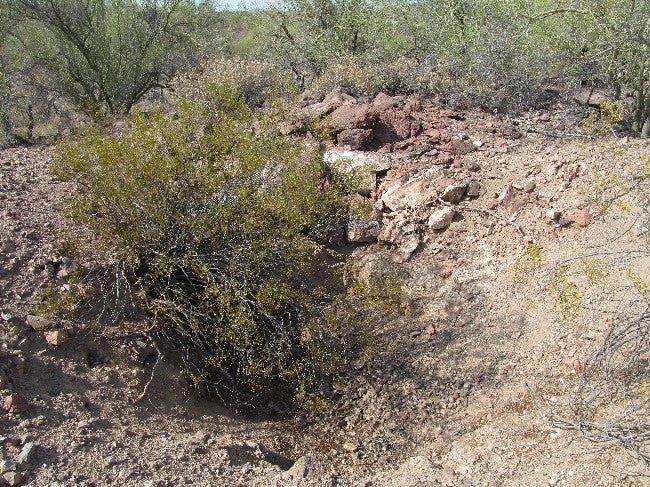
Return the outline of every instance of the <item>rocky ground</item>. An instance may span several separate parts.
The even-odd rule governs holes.
[[[606,212],[603,198],[611,188],[602,181],[632,180],[650,157],[650,143],[623,137],[585,137],[580,124],[580,112],[571,107],[531,114],[516,120],[476,111],[443,110],[434,100],[381,96],[366,102],[334,92],[322,101],[305,99],[303,111],[284,129],[287,133],[305,132],[307,118],[320,117],[334,136],[324,149],[327,163],[358,175],[358,199],[374,208],[370,216],[353,218],[332,241],[352,251],[354,277],[371,285],[392,275],[403,289],[399,313],[381,312],[366,318],[377,343],[371,365],[360,366],[356,379],[335,386],[335,409],[316,418],[252,419],[238,416],[187,389],[170,357],[157,354],[138,332],[113,334],[96,328],[62,329],[34,311],[43,286],[65,286],[76,265],[59,245],[61,232],[71,226],[61,215],[64,196],[74,189],[49,178],[50,147],[16,147],[0,152],[2,218],[0,232],[0,330],[2,337],[0,384],[5,406],[0,418],[2,480],[9,485],[245,485],[420,486],[431,485],[644,485],[650,483],[649,471],[622,448],[597,449],[578,434],[558,428],[554,417],[569,412],[585,365],[607,332],[593,304],[600,299],[595,286],[583,291],[584,315],[560,313],[550,277],[559,263],[578,256],[633,251],[641,246],[644,202],[630,194]],[[625,266],[650,279],[648,253],[629,254]],[[625,272],[609,273],[614,285],[626,279]]]

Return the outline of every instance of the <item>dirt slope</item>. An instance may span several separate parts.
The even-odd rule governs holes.
[[[603,214],[597,205],[599,173],[611,178],[636,168],[650,154],[650,143],[625,139],[587,140],[518,133],[483,114],[443,114],[429,106],[438,122],[444,118],[450,141],[479,140],[474,149],[445,162],[445,149],[431,154],[409,150],[424,139],[380,151],[393,165],[381,174],[371,196],[380,202],[390,188],[425,176],[431,187],[442,176],[454,183],[469,179],[481,183],[477,194],[452,204],[456,215],[448,227],[436,230],[426,226],[431,212],[446,206],[435,198],[418,208],[380,214],[378,229],[397,220],[417,226],[418,241],[414,251],[406,252],[404,231],[400,241],[361,244],[354,253],[360,274],[370,276],[389,265],[401,275],[406,297],[402,314],[370,316],[379,345],[373,370],[360,370],[358,380],[340,386],[337,410],[314,420],[254,420],[238,417],[188,390],[168,357],[162,357],[144,400],[133,406],[149,380],[156,355],[137,333],[106,337],[91,329],[68,330],[57,345],[48,343],[33,312],[40,286],[65,286],[70,263],[58,255],[56,234],[70,225],[59,214],[64,195],[72,189],[49,179],[50,150],[44,147],[20,147],[0,151],[2,204],[0,272],[3,396],[13,398],[14,412],[0,412],[0,433],[4,457],[13,463],[28,442],[37,445],[30,459],[5,480],[40,485],[383,485],[648,485],[648,471],[621,449],[596,450],[574,433],[553,428],[551,416],[571,405],[574,383],[580,379],[580,366],[598,345],[604,331],[602,323],[585,317],[567,319],[554,311],[553,295],[544,283],[545,273],[558,263],[597,246],[605,253],[634,248],[641,202],[631,199]],[[526,250],[531,242],[543,250],[540,261],[527,268]],[[627,265],[647,274],[650,262],[644,255]]]

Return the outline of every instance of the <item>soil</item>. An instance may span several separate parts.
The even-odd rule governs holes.
[[[626,450],[617,447],[601,448],[574,432],[559,428],[554,418],[570,414],[583,366],[599,347],[606,329],[594,304],[601,298],[596,286],[584,287],[584,313],[570,316],[559,312],[550,276],[560,263],[579,256],[633,251],[641,247],[643,202],[630,193],[604,212],[602,182],[633,175],[650,158],[650,142],[623,137],[588,137],[580,135],[579,117],[564,108],[548,115],[535,113],[516,121],[479,112],[449,112],[427,102],[419,112],[426,125],[479,142],[467,153],[459,150],[441,171],[449,178],[479,181],[479,195],[456,204],[456,216],[448,229],[430,230],[423,223],[439,201],[402,216],[420,226],[418,250],[396,261],[396,247],[385,243],[358,244],[352,254],[360,273],[379,262],[393,267],[401,277],[404,300],[400,313],[379,312],[367,318],[377,343],[371,366],[359,368],[357,377],[336,387],[337,400],[332,410],[315,417],[249,418],[224,409],[217,401],[187,387],[168,350],[161,358],[138,330],[113,334],[89,326],[66,330],[59,342],[40,327],[35,308],[45,286],[66,286],[70,262],[62,258],[61,235],[73,227],[63,216],[64,198],[75,188],[50,178],[52,147],[22,146],[1,150],[0,290],[3,396],[17,395],[26,400],[26,406],[0,412],[0,440],[6,460],[15,461],[27,442],[37,445],[32,458],[16,469],[30,485],[237,486],[329,485],[333,486],[588,485],[650,485],[650,472]],[[431,156],[431,137],[420,134],[403,143],[373,148],[394,162],[371,197],[380,198],[389,186],[421,174],[440,162],[442,149]],[[625,265],[649,280],[650,258],[644,252],[630,255]],[[613,286],[627,279],[625,269],[608,273]],[[532,247],[541,249],[539,259],[530,258]]]

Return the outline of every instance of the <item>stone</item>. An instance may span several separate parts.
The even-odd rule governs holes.
[[[53,323],[51,320],[38,316],[32,315],[28,315],[26,319],[28,325],[38,332],[42,332],[49,328],[53,328]]]
[[[4,460],[0,460],[0,474],[16,470],[16,464],[6,459],[2,459]]]
[[[464,162],[464,166],[467,170],[472,171],[478,171],[482,168],[481,167],[476,161],[471,160],[467,160]]]
[[[308,106],[303,109],[303,113],[309,117],[313,117],[320,118],[331,113],[338,108],[345,104],[355,103],[356,99],[350,95],[340,92],[340,90],[334,90],[325,97],[322,102],[316,103]]]
[[[28,442],[23,445],[20,453],[17,458],[17,463],[22,466],[25,466],[29,464],[33,458],[36,451],[37,445],[33,442]]]
[[[386,156],[372,152],[366,152],[346,150],[329,150],[324,153],[323,158],[324,162],[336,170],[355,176],[357,180],[357,191],[364,196],[369,196],[372,192],[376,190],[376,174],[387,171],[391,166],[391,160]]]
[[[207,442],[211,437],[212,436],[208,431],[204,430],[200,430],[196,432],[190,437],[190,442],[191,444],[200,445],[207,443]]]
[[[452,142],[453,150],[456,155],[465,155],[471,153],[479,148],[471,141],[466,139],[464,140],[455,140]]]
[[[397,224],[394,219],[383,226],[378,234],[377,238],[380,242],[384,242],[394,244],[398,242],[403,233],[401,229]]]
[[[410,233],[403,236],[400,243],[399,247],[396,252],[392,256],[392,261],[398,263],[402,263],[408,261],[412,255],[418,248],[420,244],[421,240],[420,236],[416,233]]]
[[[449,186],[455,184],[455,180],[446,176],[440,176],[440,177],[436,179],[434,183],[435,185],[435,189],[440,193],[444,192],[445,189]]]
[[[383,194],[381,199],[385,206],[392,211],[399,211],[408,208],[415,208],[431,202],[436,198],[432,191],[427,180],[423,178],[415,178],[403,184],[398,184],[391,187]]]
[[[1,369],[0,370],[0,389],[4,389],[8,384],[8,378],[5,372]]]
[[[346,129],[340,132],[337,136],[337,143],[341,146],[346,146],[353,150],[359,150],[365,148],[373,139],[373,133],[372,129],[358,129]]]
[[[508,207],[512,202],[514,197],[514,193],[512,185],[509,185],[499,196],[497,199],[498,204],[503,205],[501,206]]]
[[[439,230],[447,228],[451,223],[456,213],[455,209],[451,207],[445,207],[438,210],[431,214],[428,220],[428,225],[431,229],[435,230]]]
[[[562,212],[556,209],[550,208],[552,209],[547,210],[546,214],[546,218],[551,222],[553,223],[557,223],[560,219],[562,215]]]
[[[461,201],[467,189],[468,185],[467,183],[457,183],[447,186],[440,197],[442,200],[451,203],[457,203]]]
[[[372,102],[373,107],[380,112],[393,108],[399,105],[399,100],[394,97],[382,92],[376,95]]]
[[[415,117],[406,110],[393,109],[390,109],[379,112],[378,119],[375,129],[375,138],[381,143],[392,143],[409,139],[416,136],[420,133],[422,128],[420,120]]]
[[[346,229],[346,237],[349,242],[363,243],[364,242],[372,242],[376,241],[380,232],[380,225],[378,221],[364,219],[353,215],[348,222]]]
[[[329,122],[329,127],[336,133],[348,129],[372,129],[377,121],[378,114],[370,105],[364,104],[357,105],[347,104],[338,108],[332,112]]]
[[[294,479],[313,479],[321,477],[325,473],[325,469],[323,461],[318,455],[309,454],[301,457],[297,460],[294,463],[285,473],[286,476],[290,476]]]
[[[480,196],[480,191],[481,187],[480,182],[476,181],[471,181],[468,185],[466,195],[471,198],[476,198]]]
[[[29,402],[21,394],[13,393],[5,398],[4,402],[3,409],[8,412],[20,414],[26,412],[30,407]]]
[[[535,181],[528,181],[524,184],[523,189],[523,191],[526,193],[531,193],[536,189],[537,185]]]
[[[591,222],[592,218],[589,208],[584,208],[578,209],[572,212],[568,216],[568,220],[573,223],[580,227],[584,227],[588,226]]]
[[[11,487],[15,487],[21,485],[24,480],[24,476],[21,472],[12,471],[11,472],[7,472],[3,474],[3,478],[6,483]]]
[[[578,359],[571,357],[565,359],[565,363],[567,367],[573,370],[573,371],[580,372],[584,370],[584,364]]]
[[[602,92],[592,89],[586,88],[588,89],[582,89],[578,91],[574,94],[574,101],[581,105],[585,105],[590,106],[596,108],[600,108],[601,104],[607,103],[611,102],[611,98]]]
[[[53,330],[45,331],[44,336],[47,343],[55,347],[60,345],[68,339],[68,334],[66,330],[61,329],[59,330]]]
[[[358,449],[358,445],[354,443],[350,442],[344,442],[342,446],[343,449],[348,452],[354,452]]]

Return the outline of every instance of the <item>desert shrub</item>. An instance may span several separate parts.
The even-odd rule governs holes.
[[[60,178],[76,182],[78,189],[70,201],[70,214],[95,236],[95,242],[85,250],[98,252],[101,261],[118,263],[137,302],[155,319],[155,336],[178,347],[189,379],[221,395],[225,401],[251,401],[256,395],[275,390],[292,391],[295,397],[306,401],[337,367],[336,321],[323,310],[338,282],[334,271],[314,260],[315,241],[325,237],[329,224],[347,214],[345,199],[351,185],[337,175],[325,175],[320,153],[279,135],[276,122],[251,109],[231,87],[214,87],[202,103],[182,102],[171,117],[158,113],[134,116],[129,132],[118,138],[93,129],[78,140],[68,140],[59,147],[54,172]]]
[[[260,106],[267,100],[279,98],[286,98],[297,93],[297,86],[288,73],[282,71],[278,65],[268,61],[239,58],[224,58],[220,57],[206,61],[192,70],[182,74],[175,79],[173,84],[176,94],[182,98],[198,100],[203,97],[206,89],[213,85],[227,84],[235,89],[238,95],[250,105],[255,106]]]
[[[425,70],[413,59],[400,58],[390,62],[372,62],[350,58],[330,65],[324,71],[313,83],[309,88],[318,95],[324,95],[337,87],[354,96],[367,96],[372,97],[381,92],[393,94],[427,93],[433,90],[431,74]]]

